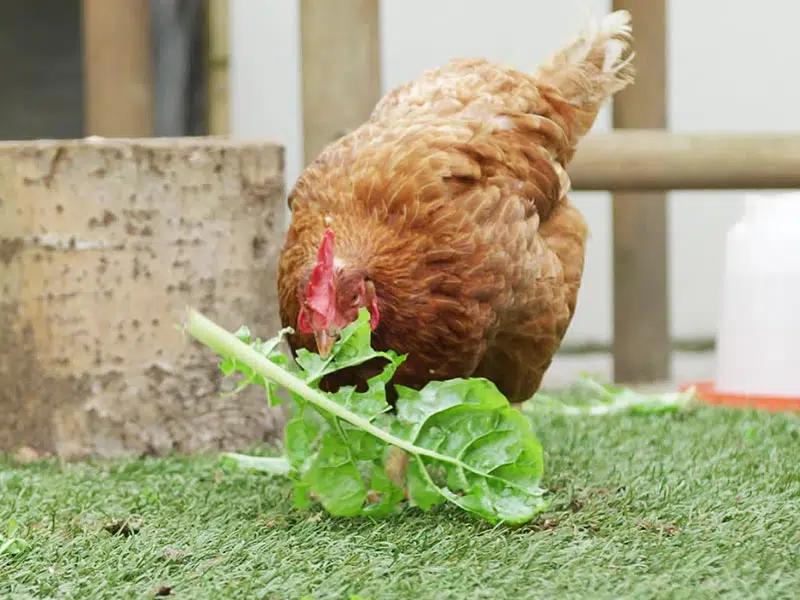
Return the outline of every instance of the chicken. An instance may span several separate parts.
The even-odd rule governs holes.
[[[594,23],[530,75],[480,58],[455,60],[385,94],[365,123],[330,145],[302,173],[289,196],[292,218],[280,257],[278,285],[281,323],[296,330],[288,339],[293,351],[303,346],[327,356],[341,329],[354,320],[361,306],[370,310],[374,347],[409,354],[393,381],[418,389],[430,381],[462,377],[487,377],[514,404],[535,394],[573,317],[583,271],[588,225],[567,197],[571,185],[566,170],[580,139],[590,130],[604,101],[633,81],[630,14],[619,10]],[[323,387],[332,391],[344,384],[360,386],[383,367],[381,360],[328,376]]]

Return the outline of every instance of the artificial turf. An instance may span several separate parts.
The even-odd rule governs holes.
[[[427,515],[414,508],[380,522],[331,518],[319,511],[293,511],[287,482],[224,467],[213,457],[149,459],[104,463],[62,465],[52,459],[21,465],[9,457],[0,461],[0,537],[13,517],[20,524],[15,536],[25,542],[0,555],[0,598],[146,598],[161,594],[182,598],[401,598],[405,599],[526,598],[797,598],[800,594],[800,415],[702,408],[663,415],[564,417],[549,413],[534,415],[535,427],[546,452],[546,480],[553,506],[537,521],[516,529],[493,527],[452,508],[440,508]],[[122,520],[130,523],[115,535],[106,529]]]

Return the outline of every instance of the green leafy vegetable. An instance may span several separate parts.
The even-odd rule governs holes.
[[[223,357],[220,368],[227,375],[240,374],[237,390],[254,383],[269,390],[276,383],[292,393],[294,411],[285,428],[286,458],[268,459],[231,454],[225,456],[246,468],[288,475],[294,483],[296,506],[307,506],[313,494],[330,514],[341,516],[384,516],[395,511],[405,494],[386,468],[387,457],[398,449],[410,456],[403,484],[411,504],[426,510],[447,501],[491,522],[524,523],[548,507],[540,481],[543,471],[542,449],[527,418],[512,407],[491,381],[479,378],[432,382],[419,391],[396,385],[399,396],[394,414],[386,400],[386,386],[406,357],[396,353],[375,351],[370,344],[369,312],[362,308],[356,321],[343,330],[328,359],[302,349],[297,354],[296,367],[277,349],[288,328],[267,342],[253,338],[245,328],[232,335],[192,309],[184,325],[187,332]],[[331,394],[322,393],[318,385],[325,375],[375,359],[385,360],[383,371],[368,381],[366,392],[346,386]]]
[[[557,396],[540,391],[530,400],[523,405],[523,411],[530,414],[545,411],[577,416],[599,416],[623,413],[644,415],[676,412],[693,405],[697,397],[693,388],[677,393],[645,393],[628,388],[611,384],[604,384],[586,375],[582,375],[574,389],[563,391]]]
[[[0,533],[0,556],[5,555],[16,555],[22,553],[29,545],[22,539],[15,536],[19,528],[19,525],[16,519],[12,517],[8,522],[7,529],[5,536]]]
[[[236,465],[242,468],[278,475],[288,475],[291,471],[291,466],[288,460],[283,457],[266,457],[245,455],[236,453],[225,453],[223,456],[223,462],[228,462]]]

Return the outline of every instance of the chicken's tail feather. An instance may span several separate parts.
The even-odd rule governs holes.
[[[601,105],[605,100],[632,83],[635,74],[632,62],[634,53],[631,47],[632,38],[631,14],[625,10],[619,10],[609,14],[599,21],[593,21],[573,40],[540,65],[535,75],[540,80],[556,88],[565,100],[587,114],[590,119],[587,129],[591,126]]]

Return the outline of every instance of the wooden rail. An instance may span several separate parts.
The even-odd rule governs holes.
[[[629,130],[603,134],[592,134],[583,140],[568,170],[574,190],[607,190],[644,191],[674,190],[767,189],[800,188],[800,134],[710,134],[672,133],[644,130]]]

